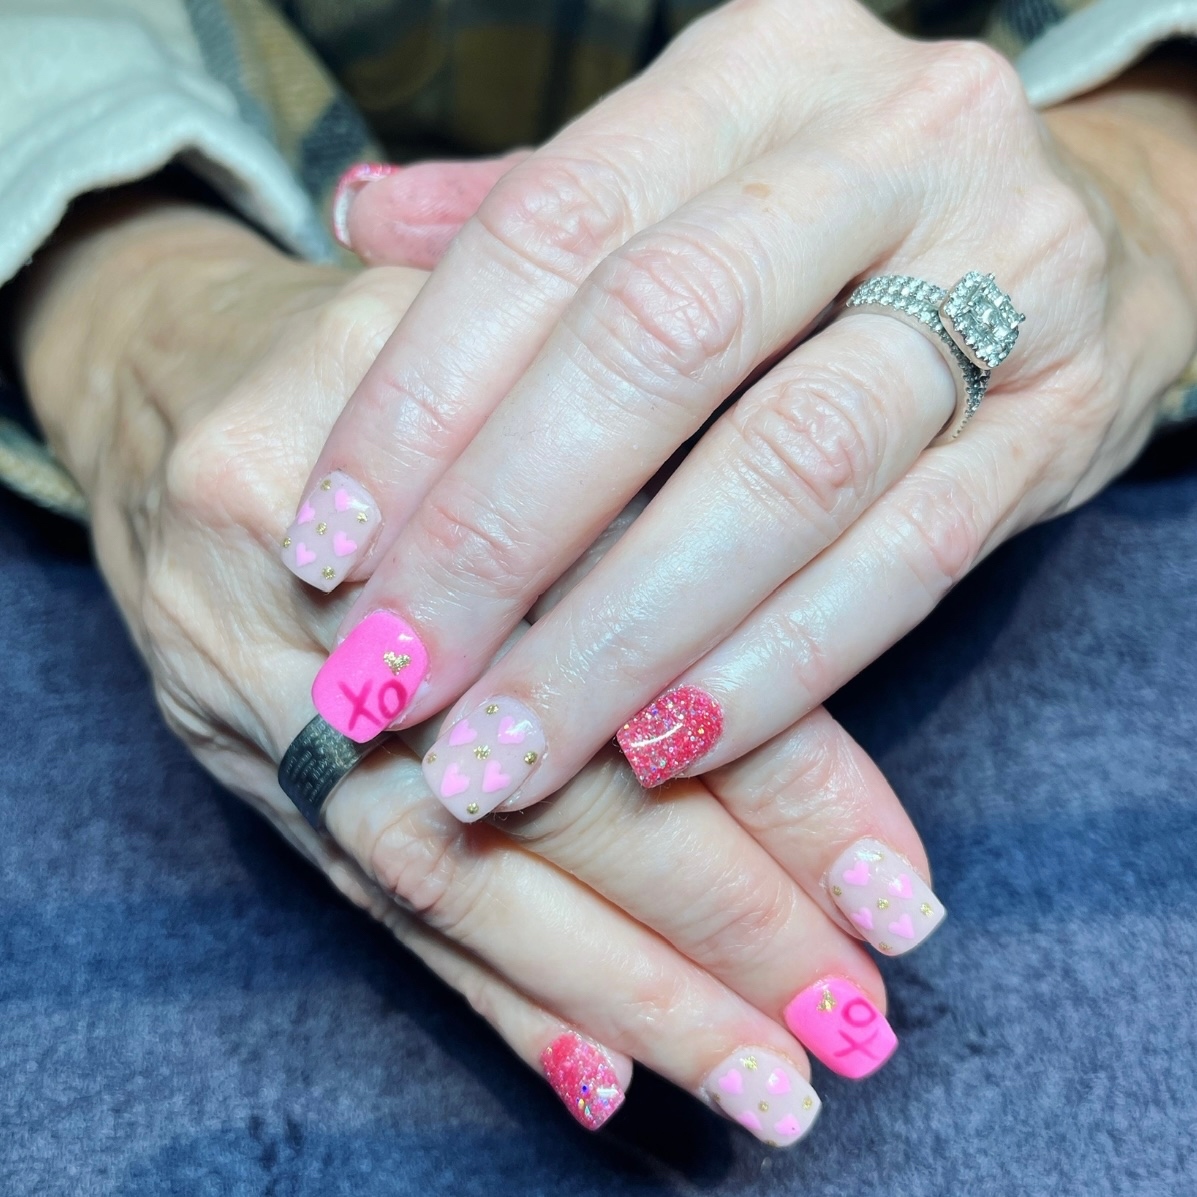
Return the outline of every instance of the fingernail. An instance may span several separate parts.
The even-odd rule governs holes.
[[[846,850],[829,869],[826,883],[836,903],[850,921],[877,951],[894,956],[910,951],[928,937],[945,918],[946,910],[932,891],[913,869],[908,861],[882,842],[863,838]]]
[[[708,1075],[703,1087],[705,1093],[726,1116],[739,1123],[768,1145],[779,1147],[790,1146],[807,1133],[818,1114],[821,1105],[819,1097],[793,1064],[780,1055],[761,1048],[747,1047],[734,1053]]]
[[[303,581],[327,593],[334,589],[364,556],[380,525],[380,510],[367,490],[342,471],[333,471],[321,480],[304,499],[282,542],[281,557],[288,569]]]
[[[540,763],[545,753],[545,739],[538,720],[527,707],[513,699],[501,695],[480,705],[442,734],[423,759],[424,774],[432,790],[456,818],[467,823],[480,819],[512,796]]]
[[[348,222],[349,212],[357,195],[366,184],[400,172],[403,168],[395,165],[375,163],[358,163],[347,169],[338,180],[331,205],[331,228],[336,239],[345,249],[354,250],[349,238]]]
[[[615,1113],[624,1101],[625,1094],[608,1057],[599,1047],[573,1033],[563,1033],[539,1057],[546,1076],[553,1089],[577,1121],[587,1129],[597,1130]]]
[[[784,1021],[793,1034],[825,1065],[838,1074],[853,1079],[860,1079],[878,1070],[890,1057],[898,1046],[897,1036],[882,1013],[857,986],[844,978],[830,977],[819,981],[798,993],[785,1008]]]
[[[676,776],[712,749],[722,733],[723,717],[721,707],[711,695],[696,687],[682,686],[667,692],[643,709],[623,726],[617,734],[619,747],[644,788],[653,788]]]
[[[411,626],[390,611],[378,610],[365,617],[330,655],[313,682],[312,699],[320,715],[337,730],[356,742],[366,742],[393,724],[407,706],[427,673],[429,661],[427,651]]]

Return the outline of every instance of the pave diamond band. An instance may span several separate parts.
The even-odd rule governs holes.
[[[950,291],[919,278],[901,275],[880,275],[866,280],[853,291],[845,303],[848,309],[871,311],[897,318],[932,335],[933,342],[949,364],[957,384],[957,402],[955,411],[933,443],[938,445],[955,439],[979,407],[989,385],[991,369],[1005,360],[1018,336],[1018,325],[1024,318],[990,275],[970,272]]]

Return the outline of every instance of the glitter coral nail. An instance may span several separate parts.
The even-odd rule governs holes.
[[[616,736],[619,746],[643,787],[653,788],[676,776],[711,750],[719,739],[723,728],[722,708],[710,694],[694,686],[681,686],[665,693],[643,709],[624,725]]]
[[[541,1054],[541,1063],[549,1083],[576,1120],[587,1129],[597,1130],[616,1112],[624,1100],[625,1094],[609,1059],[603,1049],[571,1032],[559,1036]]]

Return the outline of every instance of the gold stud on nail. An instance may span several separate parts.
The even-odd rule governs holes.
[[[489,757],[491,749],[487,746],[486,745],[476,747],[473,751],[476,758],[480,760],[485,760]]]
[[[327,491],[331,489],[332,484],[331,479],[324,479],[320,484],[321,489]]]
[[[335,577],[335,570],[332,566],[327,566],[322,569],[321,573],[324,578],[330,580]]]
[[[530,751],[525,754],[523,759],[526,764],[530,765],[535,764],[538,759],[538,754],[534,751]]]
[[[469,803],[466,808],[468,814],[475,815],[479,813],[479,805],[476,803]]]
[[[492,703],[486,706],[485,711],[488,715],[498,714],[499,708],[498,704]]]

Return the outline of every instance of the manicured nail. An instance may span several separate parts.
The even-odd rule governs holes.
[[[481,704],[439,738],[424,758],[423,770],[430,787],[454,816],[467,824],[481,818],[512,796],[545,757],[545,739],[537,718],[523,704],[502,695]]]
[[[349,240],[348,221],[349,211],[358,193],[366,184],[400,172],[403,168],[395,165],[374,163],[358,163],[347,169],[338,180],[331,205],[331,225],[334,236],[343,247],[352,251],[353,247]]]
[[[429,662],[427,651],[410,625],[390,611],[378,610],[365,617],[330,655],[313,682],[312,699],[320,715],[337,730],[356,742],[368,741],[393,724],[407,706],[426,675]]]
[[[893,956],[910,951],[928,937],[945,918],[947,911],[905,858],[880,841],[865,838],[854,844],[839,857],[828,873],[826,883],[836,903],[851,922],[878,951]]]
[[[565,1033],[558,1037],[541,1055],[541,1063],[549,1083],[577,1121],[587,1129],[597,1130],[615,1113],[624,1101],[625,1094],[608,1057],[599,1047],[573,1033]]]
[[[821,1105],[819,1097],[790,1061],[768,1050],[749,1046],[734,1053],[709,1074],[703,1086],[705,1093],[726,1116],[739,1123],[770,1146],[788,1147],[807,1133],[818,1114]]]
[[[281,558],[289,570],[302,580],[326,593],[334,589],[365,554],[380,525],[379,508],[367,491],[348,475],[340,471],[333,471],[319,482],[302,503],[282,542]]]
[[[882,1066],[896,1050],[899,1040],[885,1017],[859,988],[844,978],[830,977],[819,981],[798,993],[785,1008],[784,1020],[791,1032],[826,1066],[842,1076],[857,1079],[870,1075]]]
[[[644,788],[653,788],[676,776],[712,749],[722,733],[723,719],[721,707],[712,696],[697,687],[683,686],[667,692],[643,709],[623,726],[617,734],[619,747]]]

